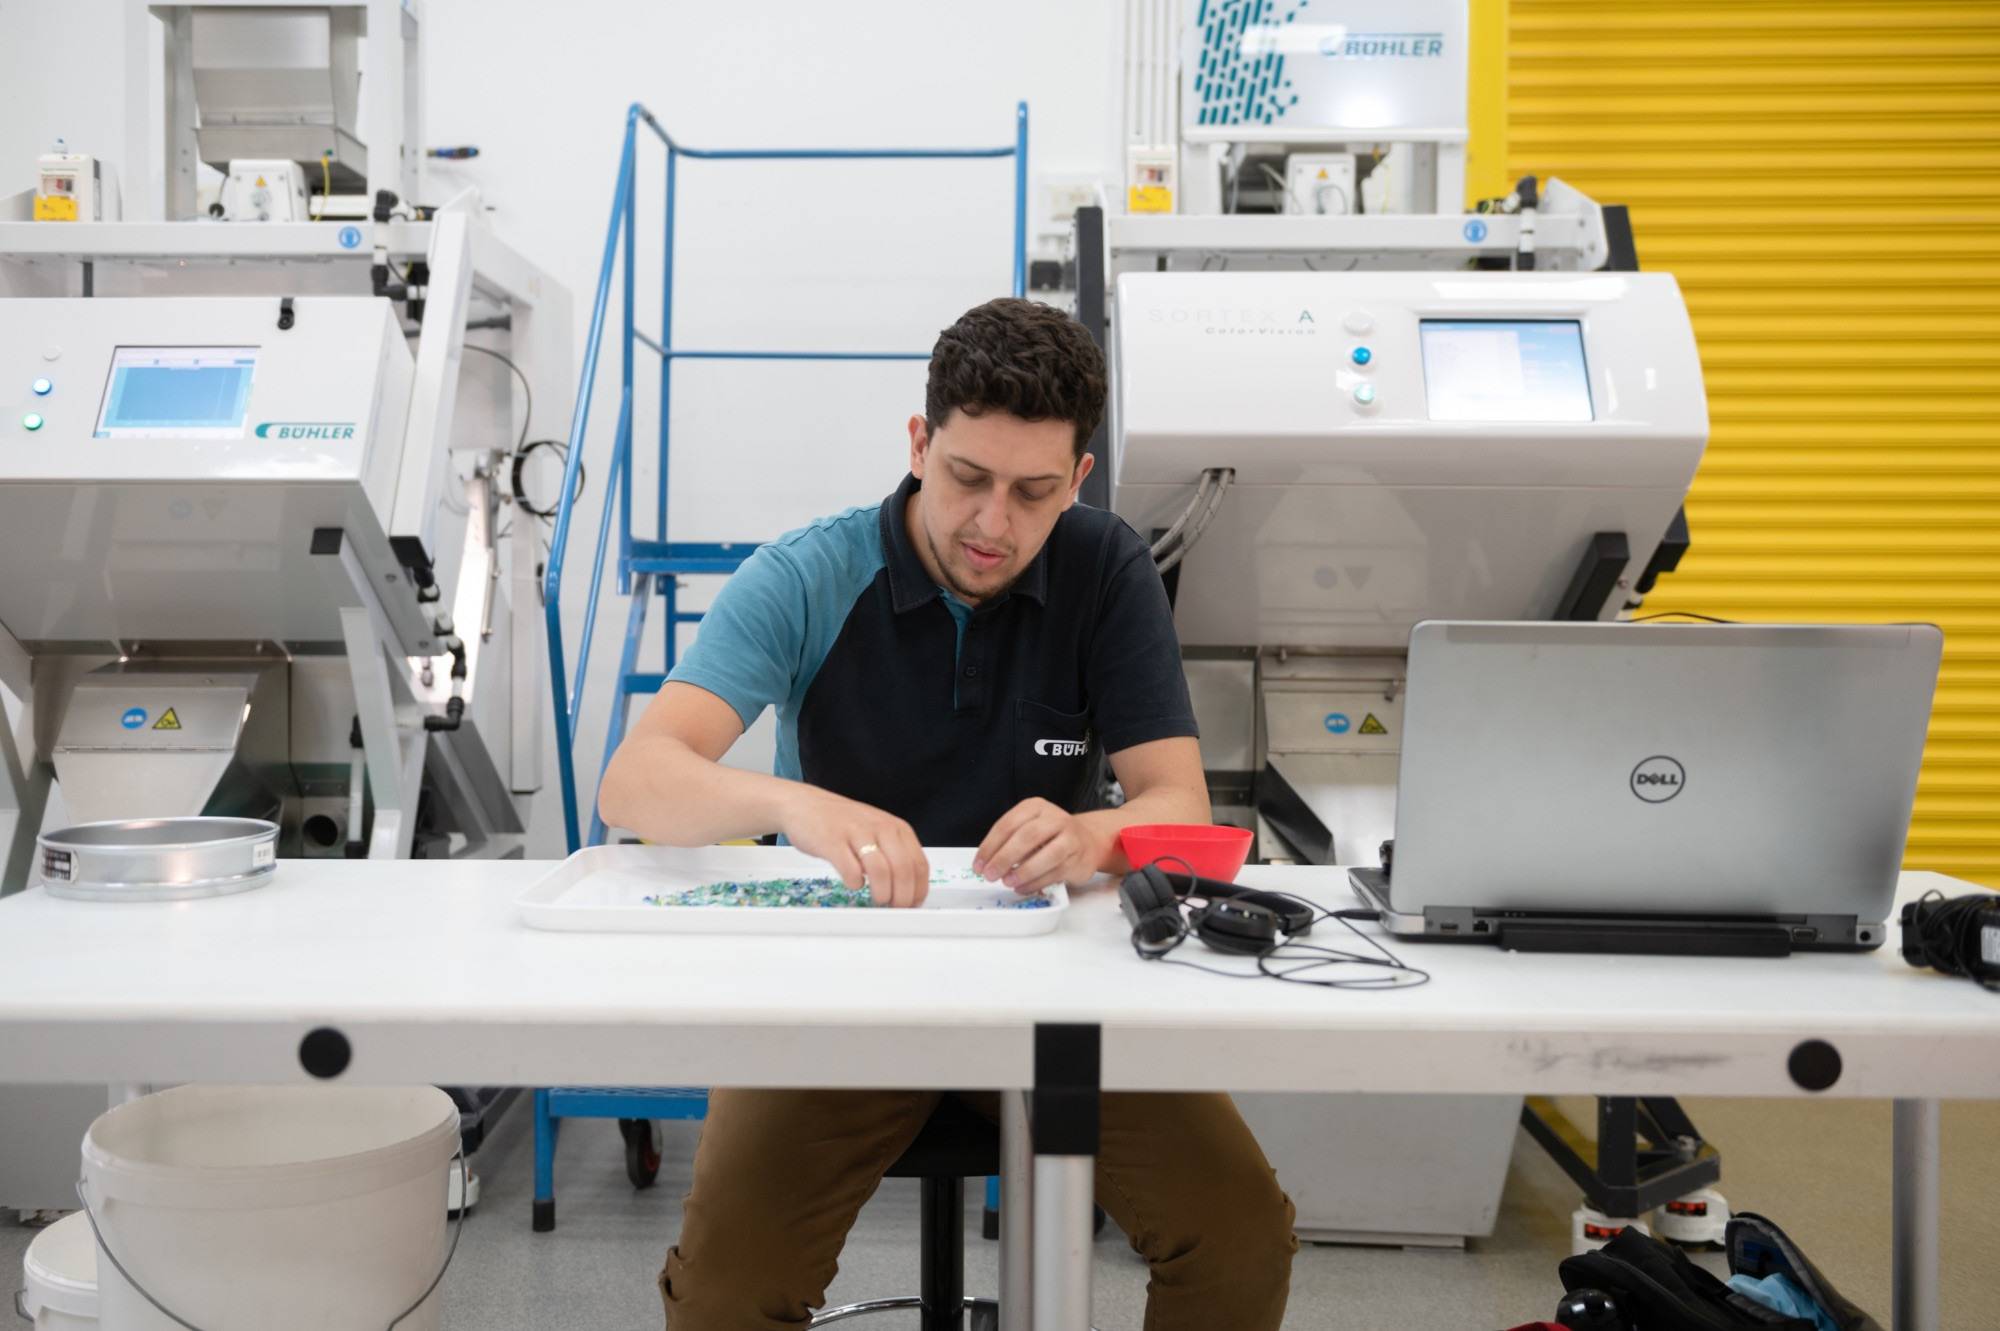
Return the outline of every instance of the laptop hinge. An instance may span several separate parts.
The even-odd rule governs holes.
[[[1499,920],[1494,925],[1495,942],[1503,949],[1527,952],[1666,955],[1785,956],[1793,951],[1792,931],[1780,924],[1722,924],[1698,926],[1653,922],[1625,925],[1608,923]]]

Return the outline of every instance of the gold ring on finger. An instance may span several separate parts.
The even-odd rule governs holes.
[[[864,857],[872,853],[880,854],[880,849],[878,845],[871,842],[860,846],[856,851],[857,858]]]

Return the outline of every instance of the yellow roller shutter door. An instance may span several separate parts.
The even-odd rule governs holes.
[[[1506,157],[1510,175],[1557,175],[1601,201],[1629,204],[1642,268],[1674,272],[1685,292],[1702,352],[1714,434],[1687,506],[1694,544],[1679,573],[1662,580],[1647,606],[1758,620],[1933,620],[1946,630],[1945,659],[1906,863],[2000,885],[2000,3],[1702,1],[1633,5],[1597,0],[1509,0]]]

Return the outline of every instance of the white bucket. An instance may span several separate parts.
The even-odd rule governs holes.
[[[38,1331],[96,1331],[99,1326],[95,1241],[87,1217],[78,1211],[47,1227],[30,1243],[23,1260],[24,1289],[20,1306]]]
[[[431,1287],[447,1256],[446,1192],[459,1129],[459,1113],[449,1097],[433,1087],[195,1085],[152,1094],[109,1111],[94,1122],[82,1147],[86,1190],[105,1251],[158,1303],[201,1331],[384,1331]],[[99,1313],[104,1331],[183,1331],[100,1257]],[[439,1324],[440,1295],[433,1293],[396,1331],[433,1331]]]

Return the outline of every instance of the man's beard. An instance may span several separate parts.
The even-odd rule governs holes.
[[[951,565],[940,550],[927,525],[919,521],[946,589],[968,604],[973,604],[998,599],[1009,591],[1014,581],[1018,579],[1018,572],[997,587],[984,591],[966,587],[955,576]]]

